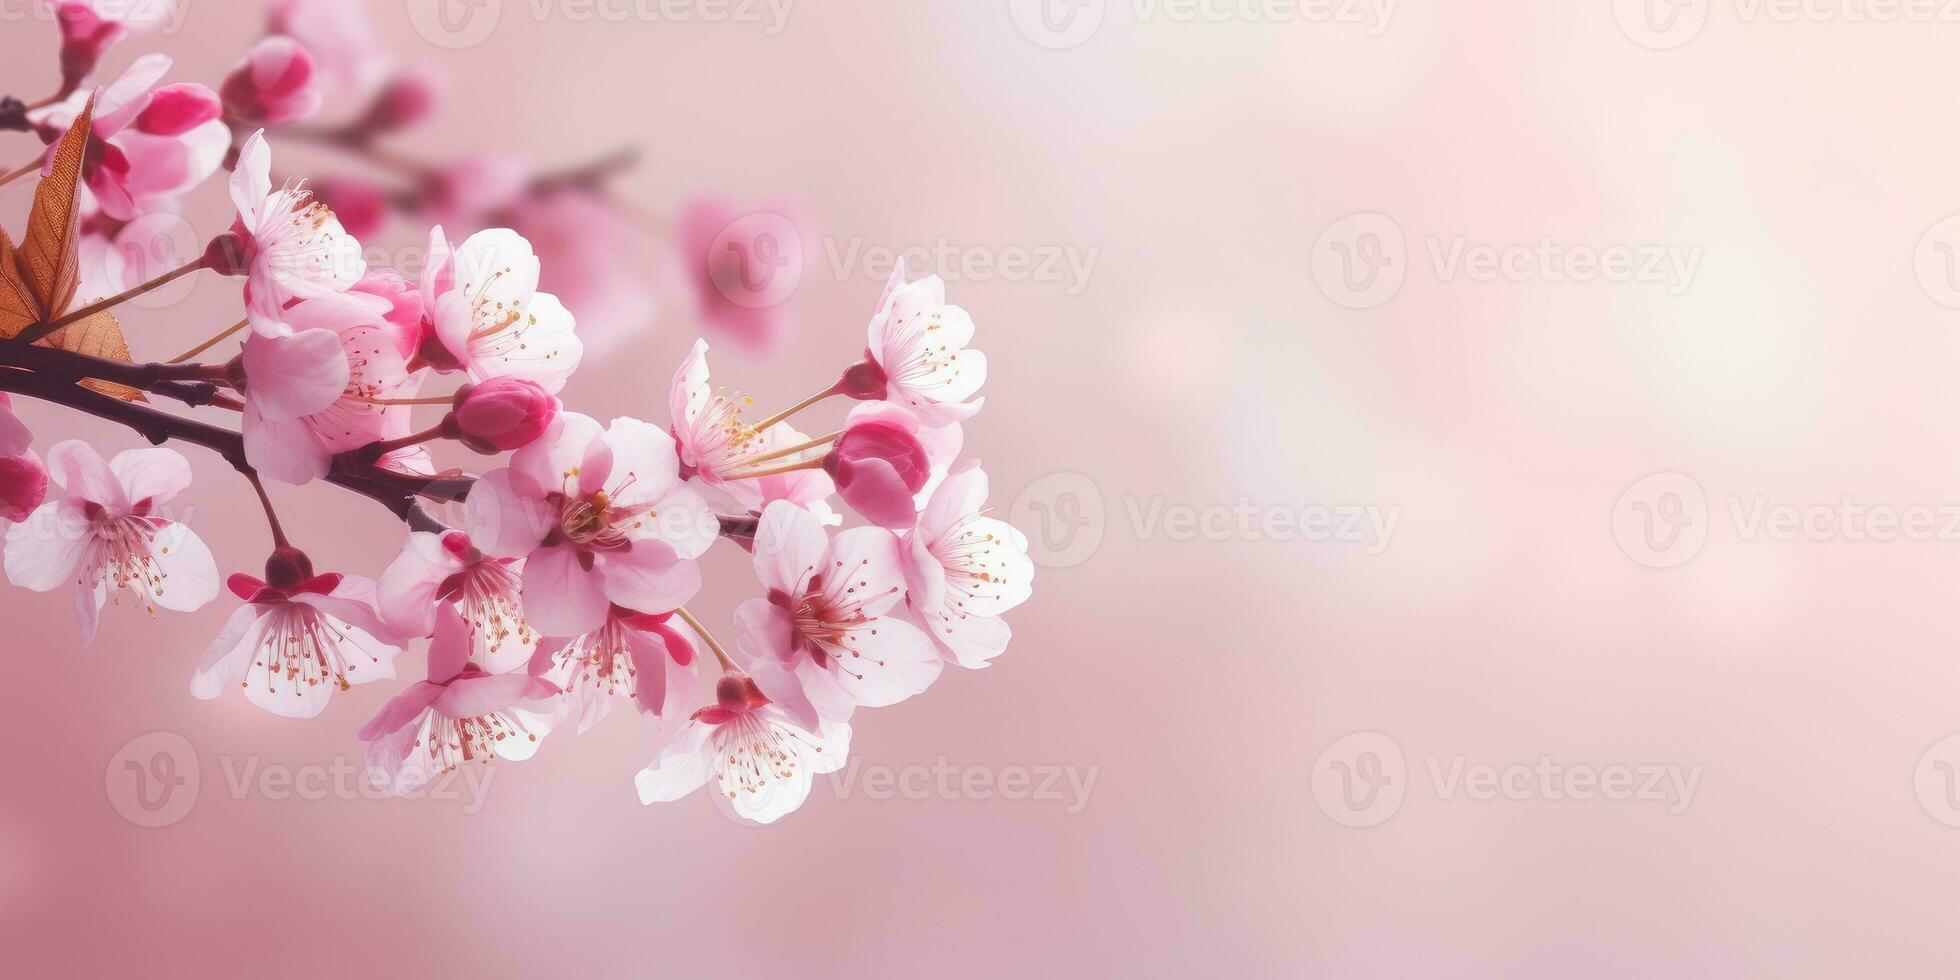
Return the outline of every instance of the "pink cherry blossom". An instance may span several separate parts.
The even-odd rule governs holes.
[[[411,406],[381,403],[411,398],[420,382],[420,372],[410,374],[389,325],[370,303],[346,296],[326,295],[300,302],[280,313],[281,321],[268,325],[255,320],[243,354],[246,402],[241,427],[248,461],[263,475],[282,482],[304,484],[327,474],[335,454],[408,434]]]
[[[633,609],[663,611],[677,607],[699,589],[700,575],[692,560],[705,552],[717,534],[719,523],[700,496],[680,480],[673,440],[658,427],[630,418],[615,419],[608,430],[584,414],[562,413],[545,437],[513,454],[508,467],[486,473],[472,488],[465,504],[473,537],[486,552],[505,557],[524,557],[523,596],[525,616],[536,629],[549,636],[573,636],[600,628],[612,604]]]
[[[367,271],[359,242],[345,232],[331,210],[319,202],[299,184],[289,184],[274,192],[270,183],[271,155],[262,130],[247,139],[231,175],[230,194],[239,216],[230,233],[235,240],[219,239],[238,254],[230,255],[220,271],[247,276],[247,303],[263,320],[276,321],[281,309],[289,300],[341,293],[361,280]]]
[[[146,215],[176,211],[180,198],[218,170],[230,145],[230,130],[221,122],[218,98],[204,85],[185,83],[156,87],[172,63],[167,56],[153,54],[140,57],[115,81],[95,94],[85,89],[29,115],[40,137],[52,145],[86,106],[91,94],[97,98],[90,132],[96,141],[83,163],[83,192],[78,192],[78,212],[85,217],[101,213],[119,222],[134,221]]]
[[[1030,598],[1034,571],[1025,536],[1009,524],[984,515],[989,480],[976,460],[952,473],[936,490],[919,517],[917,527],[904,537],[903,552],[908,608],[914,620],[929,634],[947,660],[966,668],[982,668],[1006,649],[1012,633],[1001,616]]]
[[[377,301],[373,304],[389,327],[397,351],[403,359],[412,359],[420,349],[425,331],[424,309],[419,286],[410,282],[394,270],[376,269],[370,271],[348,291],[352,297],[369,297]]]
[[[93,0],[54,0],[49,6],[56,18],[61,36],[59,60],[63,81],[63,91],[75,90],[93,72],[102,55],[128,32],[127,26],[107,11],[99,9]]]
[[[403,636],[429,636],[434,630],[439,606],[453,604],[459,608],[471,637],[472,658],[493,673],[503,673],[528,663],[540,637],[522,617],[520,597],[522,560],[487,556],[474,546],[465,532],[454,530],[441,533],[413,532],[379,580],[379,608],[385,621]]]
[[[475,382],[504,376],[533,380],[554,395],[561,390],[582,359],[583,346],[574,332],[574,319],[554,295],[537,291],[540,264],[525,239],[506,228],[479,232],[452,249],[440,226],[430,234],[430,264],[422,279],[423,301],[432,326],[423,354],[438,370],[463,370]]]
[[[19,522],[44,502],[49,476],[41,460],[31,449],[31,432],[12,411],[11,398],[0,393],[0,521]]]
[[[344,0],[272,0],[269,6],[268,33],[288,36],[297,41],[316,58],[319,75],[331,90],[343,96],[361,97],[373,89],[387,72],[388,60],[365,9],[366,4]]]
[[[727,491],[747,511],[758,513],[771,501],[781,499],[808,508],[828,525],[842,520],[826,504],[835,489],[829,474],[817,469],[797,470],[759,478],[725,479],[749,467],[755,458],[807,443],[806,435],[784,422],[759,431],[744,416],[754,400],[712,385],[707,359],[708,343],[698,339],[674,376],[669,395],[669,411],[684,476]]]
[[[247,124],[280,124],[302,120],[318,111],[324,98],[317,80],[313,55],[293,38],[276,35],[260,39],[234,67],[224,80],[219,90],[226,112],[234,119]]]
[[[244,574],[232,574],[227,585],[244,602],[214,640],[191,679],[191,694],[203,700],[217,699],[228,687],[239,686],[250,702],[274,714],[305,719],[322,713],[334,692],[357,684],[396,677],[393,662],[400,649],[383,639],[391,635],[376,611],[376,586],[371,580],[337,573],[311,575],[311,566],[301,555],[295,572],[274,576],[278,561],[268,563],[272,584]]]
[[[689,202],[679,216],[677,232],[681,279],[694,297],[696,313],[705,329],[750,355],[763,355],[778,349],[791,329],[777,276],[801,271],[782,268],[773,263],[800,261],[801,243],[783,243],[784,235],[802,233],[791,220],[748,221],[731,203],[717,198],[704,198]]]
[[[369,781],[391,795],[404,795],[472,761],[488,762],[493,756],[516,762],[530,758],[554,725],[561,708],[556,687],[525,672],[489,673],[470,660],[469,630],[453,605],[440,605],[428,656],[429,676],[392,700],[357,733],[367,743],[366,764]]]
[[[736,613],[737,645],[748,660],[748,671],[769,697],[808,726],[819,719],[847,720],[856,706],[876,707],[894,704],[926,689],[940,675],[942,662],[929,638],[894,612],[906,597],[898,537],[883,528],[855,527],[829,538],[814,516],[786,502],[776,502],[763,511],[754,546],[754,565],[768,598],[744,601]]]
[[[987,363],[984,353],[966,348],[974,333],[974,323],[962,308],[945,304],[945,284],[937,275],[906,283],[906,267],[900,261],[866,333],[868,354],[887,382],[885,398],[911,409],[926,425],[937,427],[969,418],[977,412],[985,399],[972,399],[986,379]]]
[[[799,808],[807,798],[815,776],[841,770],[849,754],[851,726],[839,721],[806,722],[791,715],[766,697],[752,678],[729,674],[717,682],[717,703],[699,710],[677,730],[652,763],[639,773],[635,782],[642,804],[678,800],[714,779],[714,791],[723,794],[737,815],[762,824],[771,824]]]
[[[646,615],[613,605],[601,627],[576,637],[547,640],[540,644],[530,666],[531,673],[552,682],[566,693],[566,717],[577,721],[576,733],[583,734],[605,717],[614,699],[632,701],[642,713],[670,720],[684,711],[695,680],[693,645],[668,622],[672,612]]]
[[[127,592],[146,610],[196,611],[217,596],[218,573],[210,551],[193,531],[157,511],[191,484],[190,466],[179,453],[167,448],[128,450],[107,462],[85,442],[70,440],[56,444],[47,455],[48,474],[57,492],[6,533],[5,570],[12,584],[41,593],[71,585],[85,647],[93,639],[101,608],[113,593]]]
[[[502,211],[503,219],[532,243],[543,265],[540,286],[558,297],[577,320],[580,338],[588,350],[597,353],[609,352],[638,335],[653,319],[658,307],[640,256],[644,249],[638,230],[615,209],[593,195],[579,190],[555,190],[523,195]]]

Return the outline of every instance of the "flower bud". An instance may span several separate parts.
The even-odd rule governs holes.
[[[392,133],[412,127],[427,119],[433,113],[438,97],[437,78],[425,69],[409,68],[392,77],[375,97],[355,130],[364,136]]]
[[[74,91],[92,74],[105,51],[128,32],[121,23],[101,17],[87,0],[63,0],[54,6],[61,36],[59,59],[64,93]]]
[[[309,557],[302,551],[289,545],[278,545],[272,552],[265,563],[266,584],[282,591],[288,590],[314,576],[313,567]]]
[[[299,120],[317,111],[324,99],[314,79],[315,64],[311,54],[291,38],[272,36],[261,40],[249,50],[223,82],[220,91],[225,109],[235,119],[253,125],[276,124]]]
[[[865,358],[849,366],[844,372],[837,387],[837,391],[859,401],[882,400],[887,396],[888,378],[885,371],[871,358],[871,353],[867,349]]]
[[[25,520],[31,512],[44,501],[48,484],[48,475],[44,465],[37,455],[30,451],[20,455],[0,458],[0,520],[19,522]]]
[[[465,386],[457,392],[451,413],[443,420],[444,435],[456,439],[474,451],[488,455],[521,448],[535,441],[543,435],[557,415],[560,402],[540,385],[530,380],[505,377]]]
[[[157,89],[151,95],[151,99],[132,124],[137,131],[149,135],[168,137],[180,136],[205,123],[220,118],[222,106],[217,95],[204,85],[193,83],[177,83]]]
[[[849,423],[823,461],[823,468],[832,478],[840,494],[853,509],[872,522],[894,530],[909,529],[915,524],[917,510],[915,495],[927,484],[932,469],[925,447],[911,430],[895,417],[880,415]]]
[[[243,232],[240,223],[234,222],[234,228],[214,237],[207,245],[203,259],[207,268],[219,275],[233,277],[242,277],[249,273],[253,257],[251,253],[251,237]]]

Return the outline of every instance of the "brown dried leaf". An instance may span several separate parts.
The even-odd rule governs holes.
[[[42,311],[49,317],[59,316],[70,304],[78,284],[78,228],[76,193],[90,132],[94,102],[93,96],[58,143],[49,173],[37,186],[26,234],[20,246],[20,263],[27,285]]]
[[[13,244],[4,229],[0,229],[0,338],[10,339],[42,318],[37,302],[22,280],[16,266],[16,252]]]
[[[127,363],[133,359],[118,321],[111,311],[105,310],[60,329],[39,341],[38,345]],[[128,386],[95,380],[86,380],[83,385],[99,392],[129,401],[147,401],[141,392]]]

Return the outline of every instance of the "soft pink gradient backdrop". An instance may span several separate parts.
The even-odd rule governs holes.
[[[224,600],[188,617],[110,610],[94,649],[79,651],[67,598],[2,589],[11,742],[0,800],[0,942],[10,973],[767,975],[1512,977],[1951,976],[1960,833],[1930,820],[1912,791],[1919,753],[1960,726],[1960,667],[1947,636],[1960,555],[1953,544],[1741,541],[1724,520],[1684,568],[1641,568],[1615,546],[1610,517],[1622,489],[1655,470],[1692,473],[1712,499],[1927,504],[1960,501],[1960,315],[1932,303],[1912,276],[1914,243],[1960,203],[1952,25],[1744,23],[1721,4],[1692,44],[1656,53],[1623,36],[1608,4],[1404,4],[1378,38],[1353,25],[1139,22],[1122,3],[1087,45],[1049,52],[1017,33],[1004,2],[797,4],[779,37],[750,24],[536,21],[514,0],[486,44],[452,52],[422,42],[399,4],[373,5],[393,50],[450,74],[450,100],[438,123],[401,146],[426,157],[504,150],[563,165],[629,142],[648,151],[626,192],[656,211],[708,187],[751,201],[795,200],[837,245],[1065,246],[1098,259],[1079,296],[1055,282],[954,282],[995,370],[967,445],[993,472],[997,508],[1052,472],[1085,474],[1105,500],[1102,546],[1079,566],[1044,569],[994,670],[949,673],[926,697],[862,716],[855,754],[866,763],[1097,767],[1086,808],[1032,801],[840,799],[823,783],[801,814],[768,831],[734,826],[703,799],[642,809],[630,781],[652,752],[651,728],[620,712],[586,738],[552,738],[532,763],[499,766],[480,814],[453,803],[233,798],[223,766],[359,763],[354,731],[390,692],[357,687],[311,724],[188,696],[190,669],[229,610]],[[1684,297],[1645,285],[1439,282],[1419,253],[1429,234],[1487,243],[1672,243],[1706,250]],[[1664,762],[1705,768],[1685,814],[1650,803],[1439,800],[1425,760],[1531,764],[1544,754],[1565,762]],[[1389,549],[1297,541],[1214,542],[1138,534],[1127,506],[1236,504],[1370,504],[1402,511]],[[762,364],[721,352],[717,371],[772,405],[803,395],[858,349],[877,280],[835,276],[821,252],[792,303],[802,326],[786,356]],[[1356,210],[1390,214],[1419,264],[1393,302],[1352,313],[1322,297],[1307,258],[1322,229]],[[152,730],[183,733],[201,755],[202,793],[188,819],[156,831],[130,826],[106,801],[104,767],[127,739]],[[1408,800],[1385,825],[1354,831],[1325,816],[1310,787],[1321,749],[1349,731],[1386,732],[1408,757]],[[663,416],[666,379],[696,330],[672,294],[659,327],[579,374],[567,396],[590,414]],[[377,575],[403,532],[372,504],[319,488],[275,493],[320,565]],[[252,568],[267,542],[249,490],[213,457],[187,448],[201,479],[183,503],[226,566]],[[110,65],[157,46],[179,58],[173,77],[215,82],[259,27],[250,5],[193,0],[183,34],[126,43]],[[207,278],[182,305],[125,318],[139,354],[166,357],[230,318],[238,286]],[[48,28],[5,24],[0,90],[35,97],[52,76]],[[753,583],[740,555],[718,554],[704,606],[720,623]],[[130,434],[27,406],[36,434],[130,448]],[[216,182],[195,201],[206,222],[224,201]],[[0,202],[16,222],[28,195],[16,186]],[[0,163],[32,150],[13,135]]]

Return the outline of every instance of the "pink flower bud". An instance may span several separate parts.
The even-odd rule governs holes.
[[[930,478],[931,466],[925,447],[911,430],[894,417],[876,416],[849,424],[822,463],[846,502],[868,520],[891,529],[910,529],[915,522],[917,509],[914,497]]]
[[[409,128],[425,120],[433,113],[438,97],[437,77],[425,69],[411,68],[394,75],[376,96],[357,128],[364,135],[385,134]]]
[[[885,372],[876,362],[867,349],[866,358],[851,365],[844,371],[836,390],[840,393],[859,401],[885,400],[888,390],[888,378]]]
[[[220,276],[241,277],[249,273],[253,258],[253,239],[240,222],[235,221],[232,229],[215,236],[208,244],[203,258],[207,268]]]
[[[222,106],[216,94],[207,87],[196,83],[177,83],[154,90],[148,104],[133,122],[136,130],[145,134],[168,137],[179,136],[205,123],[220,118]]]
[[[17,456],[0,458],[0,519],[17,522],[24,520],[44,500],[48,484],[48,474],[40,458],[31,451]]]
[[[560,406],[558,400],[537,383],[529,380],[505,377],[494,378],[477,385],[466,385],[457,392],[450,415],[444,420],[444,434],[458,440],[474,451],[488,455],[524,447],[542,436],[556,417]]]
[[[220,91],[225,108],[235,119],[252,124],[275,124],[299,120],[317,111],[324,99],[314,79],[314,59],[307,50],[292,39],[281,36],[272,36],[263,39],[252,47],[224,81]]]
[[[62,36],[59,57],[64,92],[73,91],[94,71],[98,62],[107,49],[128,32],[121,23],[102,18],[86,0],[63,0],[54,7]]]

